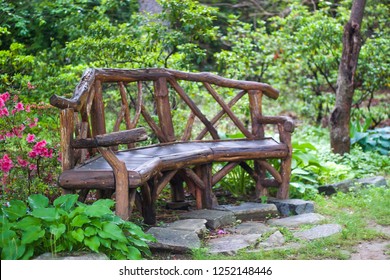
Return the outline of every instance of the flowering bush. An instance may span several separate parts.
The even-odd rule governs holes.
[[[52,139],[40,139],[43,135],[47,137],[47,133],[41,130],[38,124],[39,119],[33,109],[39,109],[39,106],[33,105],[28,105],[19,100],[18,95],[11,96],[8,92],[0,94],[0,172],[2,199],[19,198],[25,198],[32,193],[43,192],[48,195],[55,195],[56,189],[52,188],[55,183],[53,179],[55,174],[58,170],[59,164],[57,157],[57,149],[53,147],[53,143]]]

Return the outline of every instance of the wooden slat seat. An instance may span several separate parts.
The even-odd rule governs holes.
[[[284,157],[288,154],[288,149],[286,145],[278,142],[271,138],[256,140],[243,139],[239,140],[205,141],[189,142],[178,142],[160,145],[150,146],[122,151],[116,153],[117,158],[125,163],[129,176],[129,186],[134,188],[144,183],[158,172],[172,170],[182,168],[193,165],[219,161],[221,162],[246,160],[251,159],[276,158]],[[90,187],[103,189],[108,188],[115,189],[115,181],[111,166],[108,163],[102,156],[98,156],[71,170],[64,171],[59,178],[59,184],[62,188],[69,189],[73,188],[77,189]]]

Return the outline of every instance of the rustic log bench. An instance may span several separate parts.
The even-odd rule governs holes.
[[[197,208],[214,208],[218,203],[211,189],[239,164],[254,180],[257,197],[269,195],[269,189],[277,189],[276,198],[288,198],[292,154],[291,137],[294,127],[292,120],[283,116],[262,116],[262,96],[266,95],[272,99],[278,99],[279,92],[265,83],[227,79],[210,73],[188,73],[174,70],[153,68],[132,70],[112,69],[86,69],[71,98],[52,96],[49,102],[60,109],[61,149],[63,171],[58,180],[59,185],[65,193],[79,192],[80,198],[84,200],[89,190],[97,190],[101,197],[115,193],[116,213],[124,219],[128,219],[135,205],[142,213],[145,223],[153,225],[156,221],[155,203],[165,186],[171,186],[171,201],[180,202],[185,200],[184,185],[195,199]],[[278,140],[263,135],[267,124],[277,126]]]

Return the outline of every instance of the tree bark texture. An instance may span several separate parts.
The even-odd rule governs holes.
[[[334,153],[342,154],[350,152],[350,117],[352,102],[354,91],[354,78],[358,62],[358,58],[361,46],[361,42],[360,29],[362,21],[365,4],[366,0],[355,0],[352,7],[350,19],[344,28],[343,39],[343,48],[337,82],[336,100],[335,105],[330,117],[331,131],[330,130],[331,146]]]

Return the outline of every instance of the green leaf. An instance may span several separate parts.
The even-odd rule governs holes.
[[[368,133],[364,132],[356,132],[353,138],[351,138],[351,145],[352,145],[361,141],[364,139],[368,136]]]
[[[114,207],[115,206],[115,202],[113,200],[109,199],[100,199],[93,203],[93,205],[94,205],[102,207],[105,207],[110,209]]]
[[[15,224],[14,228],[23,230],[27,230],[31,227],[36,226],[41,226],[41,220],[37,218],[31,216],[27,216]]]
[[[8,244],[4,247],[2,248],[1,257],[2,260],[16,260],[21,258],[25,252],[26,248],[26,246],[17,242],[16,243]]]
[[[71,236],[78,241],[81,242],[84,240],[84,231],[80,228],[79,228],[76,230],[71,232]]]
[[[84,240],[84,244],[93,251],[95,252],[99,252],[100,242],[98,237],[97,236],[94,236],[90,237],[86,237]]]
[[[91,227],[89,226],[85,228],[84,233],[85,236],[89,237],[93,235],[96,235],[97,233],[97,229],[95,227]]]
[[[34,246],[28,246],[25,251],[23,255],[19,258],[22,260],[29,260],[34,254]]]
[[[81,203],[77,203],[77,207],[71,211],[68,215],[69,220],[70,219],[72,219],[77,215],[83,213],[84,213],[87,206],[87,205]]]
[[[40,194],[34,194],[30,196],[29,195],[28,200],[29,204],[32,209],[43,208],[44,208],[48,207],[49,203],[49,199],[45,196]]]
[[[78,198],[78,195],[76,194],[67,194],[69,195],[64,195],[59,197],[55,200],[54,200],[53,204],[55,207],[59,207],[66,211],[70,211],[75,204]]]
[[[85,214],[90,217],[101,217],[108,214],[112,215],[112,211],[108,208],[101,205],[98,205],[94,204],[89,206],[85,209]]]
[[[27,211],[27,207],[25,203],[19,200],[12,200],[9,202],[10,206],[8,207],[4,207],[4,211],[7,216],[10,220],[10,221],[14,221],[26,215]]]
[[[141,247],[148,247],[148,245],[145,241],[137,239],[132,237],[128,237],[129,242],[134,245],[134,246],[138,248]]]
[[[114,248],[121,250],[123,252],[128,252],[129,250],[125,243],[121,242],[113,242],[112,244]]]
[[[71,222],[71,226],[78,227],[82,227],[85,223],[89,223],[90,221],[90,220],[87,216],[83,215],[79,215],[75,216]]]
[[[57,209],[53,208],[35,208],[31,213],[32,216],[36,217],[49,222],[57,220],[59,217],[59,215]]]
[[[64,224],[61,224],[57,225],[51,225],[49,229],[50,233],[53,235],[54,235],[55,240],[56,240],[61,237],[66,230],[66,226]]]
[[[102,245],[107,248],[111,249],[112,248],[111,245],[112,242],[111,239],[107,239],[99,237],[98,237],[101,244]]]
[[[15,231],[11,230],[3,230],[5,231],[1,231],[0,238],[0,247],[2,248],[7,244],[13,241],[16,242],[13,240],[17,239],[17,235]]]
[[[24,244],[28,244],[32,243],[37,240],[41,238],[45,235],[45,230],[38,226],[35,226],[31,227],[27,230],[22,232],[22,238],[21,243]]]
[[[129,250],[127,254],[127,259],[130,260],[138,260],[142,259],[142,256],[139,250],[134,247],[129,247]]]
[[[98,235],[102,237],[103,238],[107,238],[121,242],[126,242],[126,238],[122,231],[116,224],[110,223],[104,223],[103,226],[102,230],[98,231]]]

